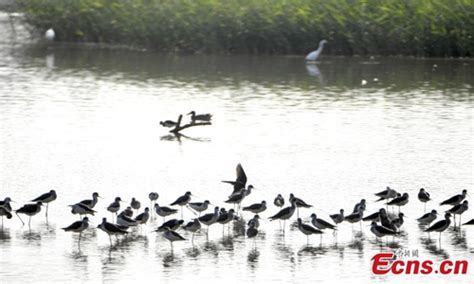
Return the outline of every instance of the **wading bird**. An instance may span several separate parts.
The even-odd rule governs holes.
[[[324,39],[320,41],[318,49],[309,53],[306,57],[306,61],[316,61],[322,52],[325,44],[328,42]]]
[[[167,227],[165,227],[164,230],[163,237],[169,241],[170,241],[171,247],[172,252],[173,250],[173,242],[176,241],[182,241],[186,240],[186,239],[176,232]]]
[[[33,202],[40,202],[44,204],[45,202],[46,206],[46,218],[48,218],[48,208],[49,203],[57,199],[57,195],[55,190],[50,190],[52,191],[47,192],[32,200],[30,201]]]
[[[125,235],[129,233],[125,230],[114,224],[107,222],[107,220],[108,219],[104,218],[102,219],[102,223],[97,226],[97,227],[103,231],[108,234],[109,238],[110,246],[112,246],[112,241],[111,236],[114,235],[117,237],[119,235]]]
[[[465,189],[464,189],[461,194],[456,195],[451,197],[440,203],[440,205],[450,205],[454,206],[459,204],[465,199],[467,194],[467,190]]]
[[[426,203],[431,200],[430,195],[424,188],[422,188],[419,190],[418,197],[419,201],[423,203],[424,203],[424,211],[426,211]]]
[[[271,217],[268,218],[272,221],[275,220],[283,220],[283,234],[285,234],[285,224],[286,220],[290,219],[293,215],[296,209],[296,200],[292,200],[291,202],[291,206],[280,210],[278,213]]]
[[[239,163],[236,167],[236,180],[234,181],[221,181],[224,183],[228,183],[232,185],[233,187],[233,191],[231,195],[229,196],[232,196],[242,191],[242,189],[246,189],[247,177],[243,168],[241,164]]]
[[[181,218],[183,218],[183,206],[187,205],[190,201],[191,199],[191,195],[192,195],[190,191],[187,191],[185,194],[179,197],[172,203],[169,205],[172,206],[179,205],[181,208]]]
[[[16,214],[24,226],[24,223],[20,216],[17,214],[24,214],[28,216],[29,216],[29,218],[28,227],[30,228],[31,221],[31,217],[37,214],[41,211],[41,206],[43,206],[42,202],[37,202],[34,204],[27,204],[20,208],[21,209],[16,210]]]
[[[79,203],[87,206],[92,209],[94,208],[98,201],[99,195],[97,192],[94,192],[92,195],[92,199],[87,199],[83,200],[80,202]]]
[[[309,225],[303,223],[300,217],[297,220],[298,224],[298,228],[301,232],[307,236],[307,245],[309,245],[309,235],[314,234],[323,234],[323,232]],[[322,237],[321,239],[320,246],[322,243]]]
[[[267,209],[266,205],[266,201],[262,201],[261,203],[256,203],[249,206],[243,208],[242,210],[245,211],[249,211],[253,213],[260,213],[266,210]]]
[[[441,244],[441,233],[446,230],[449,226],[451,222],[450,219],[451,215],[450,213],[446,213],[445,215],[445,219],[437,222],[425,230],[425,232],[432,232],[434,231],[439,232],[439,241]]]
[[[179,211],[176,209],[171,208],[163,206],[159,206],[159,204],[157,203],[155,203],[154,208],[157,215],[163,218],[163,221],[165,221],[165,217],[176,213]]]
[[[433,209],[431,212],[426,213],[416,220],[421,224],[426,225],[428,225],[436,219],[438,214],[437,211]]]
[[[73,223],[67,227],[63,228],[62,229],[67,232],[72,232],[79,233],[78,246],[80,247],[81,238],[82,232],[88,228],[89,226],[89,219],[88,217],[84,217],[81,221],[77,221]]]

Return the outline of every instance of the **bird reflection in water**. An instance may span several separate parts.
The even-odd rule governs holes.
[[[226,250],[231,251],[235,250],[234,249],[234,240],[233,236],[224,236],[221,240],[220,242]]]
[[[297,253],[299,256],[307,254],[314,255],[323,255],[327,253],[328,249],[324,247],[320,246],[317,246],[305,245]]]
[[[452,245],[463,249],[467,249],[468,248],[467,243],[465,231],[461,230],[463,229],[456,228],[456,229],[453,228],[449,230],[449,233],[451,237],[451,241]]]
[[[316,64],[314,63],[307,63],[306,65],[305,63],[306,70],[308,75],[313,77],[317,78],[320,84],[323,85],[324,83],[323,76],[320,70]]]
[[[10,234],[10,230],[5,228],[2,230],[0,230],[0,240],[7,240],[11,238]]]
[[[194,247],[190,248],[184,250],[186,255],[192,258],[197,258],[201,253],[200,249],[196,248],[198,247],[192,246]]]
[[[206,241],[203,246],[203,250],[206,252],[208,252],[217,257],[219,253],[217,244],[211,241]]]
[[[233,224],[233,232],[235,237],[242,236],[246,235],[245,234],[245,230],[246,222],[243,218],[239,218],[239,219],[234,221]]]
[[[259,255],[260,257],[260,252],[256,249],[251,249],[248,254],[247,260],[248,260],[249,265],[251,268],[255,268],[255,265],[258,261]]]
[[[209,142],[212,140],[208,138],[196,137],[198,138],[188,136],[183,134],[178,133],[174,133],[172,134],[168,134],[160,137],[160,140],[163,141],[177,141],[180,145],[182,142],[182,138],[193,141],[200,142]]]

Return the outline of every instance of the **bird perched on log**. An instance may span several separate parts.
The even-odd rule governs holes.
[[[211,120],[212,116],[211,114],[196,114],[196,112],[194,111],[192,111],[187,114],[190,115],[191,115],[191,119],[192,123],[195,123],[197,121],[202,121],[209,122]]]
[[[162,125],[164,127],[171,128],[176,126],[177,124],[177,122],[170,120],[166,120],[164,121],[160,121],[160,125]]]

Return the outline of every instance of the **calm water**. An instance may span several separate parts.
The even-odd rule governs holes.
[[[302,57],[260,56],[180,56],[57,45],[50,49],[31,43],[20,26],[12,33],[5,14],[0,14],[0,32],[9,35],[0,40],[0,199],[8,196],[17,201],[14,208],[53,188],[58,191],[59,199],[51,204],[49,222],[41,214],[33,218],[31,232],[15,217],[5,221],[0,237],[0,282],[24,282],[26,276],[35,281],[121,281],[154,280],[170,282],[200,279],[212,282],[227,281],[329,282],[338,279],[345,282],[473,282],[474,228],[465,226],[460,233],[450,230],[444,233],[441,244],[430,242],[414,220],[423,214],[423,207],[416,198],[419,187],[427,188],[435,201],[427,206],[444,212],[436,203],[467,188],[473,194],[474,177],[473,62],[458,60],[421,60],[394,58],[322,58],[318,65],[305,66]],[[300,215],[307,218],[313,212],[324,218],[342,208],[348,211],[362,198],[369,200],[367,214],[380,208],[372,194],[389,186],[411,195],[411,202],[402,209],[407,216],[402,237],[390,248],[376,244],[367,224],[363,226],[363,236],[353,237],[350,224],[340,226],[336,244],[333,234],[325,233],[320,247],[318,235],[311,237],[309,247],[304,236],[294,227],[283,237],[279,232],[279,222],[262,222],[255,252],[251,241],[233,232],[223,238],[221,225],[211,227],[208,242],[204,233],[196,235],[194,249],[189,241],[176,243],[172,255],[168,241],[152,231],[162,220],[154,221],[110,249],[106,233],[93,229],[88,231],[79,250],[77,236],[60,230],[78,218],[69,213],[68,205],[89,197],[94,190],[104,196],[97,206],[99,213],[92,219],[97,226],[103,216],[111,218],[105,208],[117,195],[128,201],[134,196],[147,205],[149,191],[160,192],[159,204],[168,204],[189,189],[197,196],[195,200],[209,199],[220,207],[232,189],[219,180],[234,178],[235,164],[242,163],[252,184],[257,188],[245,201],[246,205],[263,200],[273,203],[273,198],[280,192],[286,197],[292,192],[315,206],[310,210],[301,210]],[[471,261],[468,276],[375,276],[371,274],[371,258],[376,252],[394,250],[399,247],[418,251],[422,260],[467,259]],[[214,113],[213,125],[186,129],[179,141],[157,123],[161,120],[174,118],[191,110]],[[272,205],[261,216],[266,217],[279,211]],[[474,217],[472,209],[463,215],[463,221]],[[185,210],[186,221],[194,216]]]

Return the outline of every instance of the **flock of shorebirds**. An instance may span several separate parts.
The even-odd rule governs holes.
[[[159,194],[153,191],[149,195],[152,211],[147,207],[140,213],[134,216],[135,212],[140,212],[141,202],[134,198],[131,199],[130,205],[121,210],[123,201],[119,196],[106,208],[112,215],[112,222],[108,222],[105,217],[97,227],[108,234],[110,243],[112,247],[112,236],[127,235],[130,228],[146,224],[155,214],[163,218],[163,224],[154,230],[162,233],[164,238],[169,240],[173,249],[173,242],[186,240],[176,231],[179,227],[193,234],[191,240],[194,245],[194,234],[201,229],[202,225],[207,226],[207,235],[212,225],[218,224],[227,225],[236,220],[243,221],[243,212],[250,212],[255,214],[246,224],[246,236],[253,239],[259,234],[260,218],[259,214],[267,210],[267,204],[265,200],[259,203],[241,207],[244,200],[255,188],[251,185],[247,185],[247,177],[242,166],[238,164],[236,169],[237,177],[234,181],[222,181],[232,185],[233,189],[225,203],[234,205],[231,209],[220,208],[215,206],[213,212],[201,215],[213,205],[208,199],[202,202],[191,202],[193,195],[189,191],[175,200],[169,207],[158,205]],[[364,216],[366,208],[366,199],[362,200],[356,204],[350,214],[346,215],[342,208],[337,214],[328,215],[332,222],[320,218],[315,214],[310,215],[310,224],[304,223],[299,216],[299,208],[311,208],[312,206],[291,193],[289,197],[289,206],[284,208],[285,200],[280,193],[274,200],[274,205],[281,209],[268,219],[283,221],[283,226],[279,225],[284,235],[285,231],[285,221],[290,220],[297,211],[297,228],[306,236],[309,244],[309,236],[315,234],[321,235],[322,240],[323,230],[332,230],[336,232],[338,224],[345,221],[353,225],[359,223],[362,232],[362,221],[371,222],[370,230],[375,236],[377,240],[386,236],[396,236],[400,234],[400,229],[404,223],[404,214],[399,210],[409,202],[409,197],[408,193],[401,194],[388,186],[385,190],[374,194],[379,198],[376,202],[385,202],[385,206],[372,214]],[[451,225],[451,218],[454,214],[454,227],[474,224],[474,219],[462,224],[461,219],[462,214],[468,210],[467,189],[445,200],[439,204],[452,206],[445,213],[442,219],[434,223],[439,213],[433,209],[416,220],[423,226],[425,232],[439,232],[439,237],[441,241],[441,233]],[[58,198],[55,189],[34,199],[29,203],[15,210],[11,206],[12,199],[8,197],[0,202],[0,215],[2,219],[2,231],[4,217],[11,219],[14,212],[25,226],[20,214],[29,216],[28,226],[31,226],[31,217],[37,215],[46,204],[46,219],[48,215],[48,205]],[[91,199],[86,199],[71,205],[71,213],[79,215],[81,219],[62,229],[65,231],[79,233],[79,246],[82,232],[89,228],[89,216],[98,212],[94,209],[98,202],[99,194],[94,192]],[[421,188],[418,194],[418,200],[426,205],[431,199],[430,195],[425,189]],[[188,209],[194,213],[196,217],[188,222],[183,221],[183,209]],[[389,206],[398,206],[398,214],[388,214]],[[167,217],[177,214],[181,209],[181,219],[172,219],[166,220]],[[455,215],[459,215],[459,220],[456,224]]]

